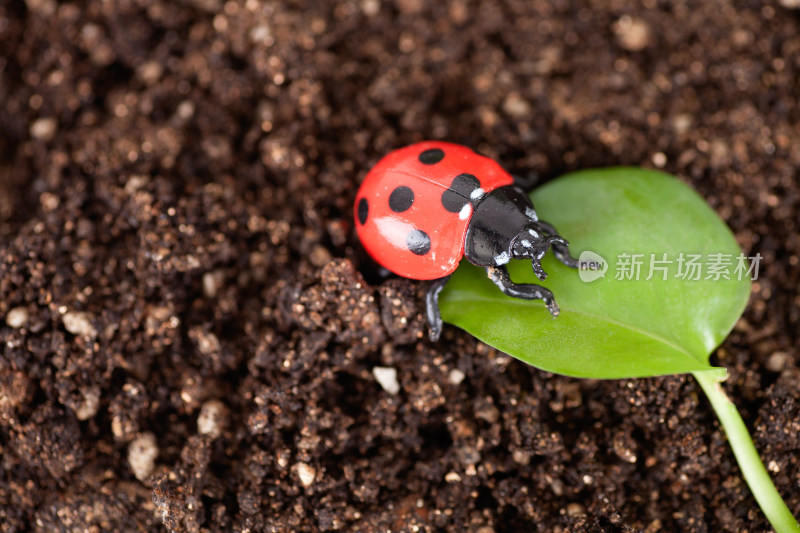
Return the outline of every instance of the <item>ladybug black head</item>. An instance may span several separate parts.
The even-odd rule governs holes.
[[[479,266],[490,267],[502,266],[512,259],[531,259],[534,272],[541,281],[547,277],[540,263],[550,246],[566,247],[566,241],[556,234],[555,230],[545,222],[540,221],[529,198],[521,189],[513,185],[497,188],[484,196],[475,204],[475,210],[469,225],[465,242],[465,255],[470,262]]]

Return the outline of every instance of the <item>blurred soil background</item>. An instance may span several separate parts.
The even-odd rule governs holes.
[[[626,532],[630,531],[759,532],[768,530],[699,386],[686,377],[601,382],[558,377],[527,367],[448,326],[440,343],[429,343],[422,315],[424,284],[381,276],[355,240],[351,212],[356,189],[370,166],[391,149],[431,137],[466,144],[494,158],[512,172],[546,181],[570,170],[622,164],[661,168],[692,184],[731,226],[746,254],[764,256],[748,311],[713,359],[731,370],[726,389],[736,400],[773,478],[795,514],[800,511],[799,220],[800,115],[800,15],[788,1],[625,1],[461,0],[262,1],[258,0],[110,0],[99,2],[4,0],[0,8],[0,531],[219,531]]]

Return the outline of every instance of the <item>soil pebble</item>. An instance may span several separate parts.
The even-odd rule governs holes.
[[[15,329],[23,327],[28,321],[29,316],[26,307],[17,307],[12,309],[7,313],[5,321],[8,326]]]
[[[372,372],[376,380],[384,390],[393,395],[399,394],[400,389],[400,385],[397,378],[397,369],[390,367],[379,367],[377,366],[373,368]]]
[[[152,473],[155,465],[155,461],[159,454],[159,450],[155,435],[150,432],[146,432],[133,440],[128,447],[128,462],[133,473],[136,478],[141,481],[146,481]]]

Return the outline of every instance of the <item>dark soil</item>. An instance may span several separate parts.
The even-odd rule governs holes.
[[[732,371],[726,387],[739,406],[777,486],[796,515],[800,510],[800,373],[797,360],[800,319],[800,189],[797,181],[800,164],[800,15],[773,1],[620,2],[363,0],[352,2],[229,0],[112,0],[91,3],[5,0],[0,9],[0,531],[408,531],[499,532],[536,531],[769,531],[699,387],[687,376],[604,382],[563,378],[529,368],[449,326],[436,345],[427,341],[419,282],[382,278],[355,240],[350,210],[357,186],[371,165],[390,150],[425,138],[441,138],[475,147],[515,173],[546,181],[572,169],[623,164],[662,168],[693,184],[731,226],[745,251],[765,257],[748,311],[714,358]],[[401,391],[392,396],[372,377],[375,365],[396,368]]]

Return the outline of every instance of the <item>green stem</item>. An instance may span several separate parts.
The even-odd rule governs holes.
[[[708,397],[724,429],[744,477],[760,507],[777,533],[795,533],[800,531],[800,526],[779,494],[761,460],[744,423],[738,411],[723,389],[717,372],[700,371],[693,374]]]

